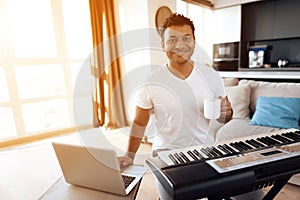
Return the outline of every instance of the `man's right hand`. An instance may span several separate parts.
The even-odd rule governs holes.
[[[121,168],[124,167],[126,167],[133,164],[133,159],[130,157],[125,155],[125,156],[118,157],[118,160]]]

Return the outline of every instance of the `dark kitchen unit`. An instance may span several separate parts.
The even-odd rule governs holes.
[[[239,56],[239,42],[229,42],[231,43],[226,43],[214,44],[213,47],[213,59],[214,67],[216,70],[223,71],[236,71],[238,70]]]
[[[297,71],[300,70],[300,11],[300,1],[290,0],[268,0],[264,1],[261,1],[244,4],[242,6],[241,34],[239,70],[293,70]],[[261,47],[266,47],[264,51],[264,59],[262,65],[260,60],[255,61],[253,56],[258,59],[258,49]]]

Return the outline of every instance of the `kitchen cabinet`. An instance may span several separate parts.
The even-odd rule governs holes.
[[[239,5],[243,4],[257,1],[262,1],[260,0],[215,0],[213,1],[214,3],[214,8],[217,9],[223,8],[231,6]]]
[[[272,0],[268,1],[263,1],[252,3],[242,5],[242,40],[248,40],[246,41],[256,40],[277,39],[297,37],[300,37],[300,11],[299,13],[300,5],[300,1],[290,0]]]
[[[246,41],[257,40],[272,39],[274,34],[274,24],[275,6],[275,2],[273,1],[269,1],[267,2],[255,2],[257,3],[243,5],[242,10],[242,40],[248,40]]]
[[[239,6],[233,6],[225,8],[214,10],[213,17],[213,43],[216,44],[222,43],[235,42],[240,41],[241,31],[241,5],[237,5]]]
[[[277,0],[276,3],[275,13],[274,34],[274,38],[283,38],[300,37],[300,20],[299,22],[300,16],[300,1],[290,0]]]

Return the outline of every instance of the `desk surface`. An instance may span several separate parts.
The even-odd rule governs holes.
[[[69,184],[65,181],[64,177],[61,177],[40,199],[41,200],[66,200],[70,199],[75,200],[80,200],[84,199],[95,200],[103,199],[108,200],[130,200],[135,199],[136,196],[140,185],[141,181],[137,184],[133,190],[126,196],[122,196],[108,193],[90,189]]]

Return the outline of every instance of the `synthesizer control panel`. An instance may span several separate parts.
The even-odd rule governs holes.
[[[243,153],[233,156],[222,158],[215,159],[206,161],[208,164],[220,173],[223,173],[232,171],[249,167],[254,166],[265,163],[271,162],[288,158],[300,155],[300,148],[299,144],[295,144],[293,145],[289,145],[278,147],[274,147],[267,149],[260,150],[247,153]]]

